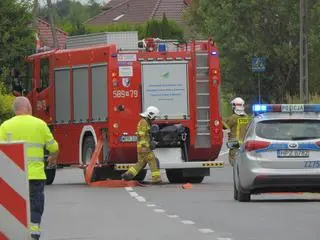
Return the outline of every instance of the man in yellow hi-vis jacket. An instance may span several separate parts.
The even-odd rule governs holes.
[[[44,209],[44,188],[46,177],[45,173],[44,154],[44,147],[49,151],[48,164],[49,167],[54,167],[56,164],[56,160],[58,152],[58,145],[45,122],[38,118],[32,116],[32,108],[29,100],[25,97],[17,97],[12,105],[16,116],[2,123],[0,127],[0,141],[25,141],[26,145],[26,154],[28,169],[29,189],[30,199],[31,221],[30,229],[31,239],[40,239],[40,225],[42,216]]]
[[[233,114],[227,118],[227,120],[223,122],[223,128],[225,129],[229,129],[230,131],[228,134],[228,141],[238,141],[241,145],[242,143],[246,133],[247,127],[251,119],[245,112],[244,109],[244,105],[245,103],[243,99],[239,97],[237,97],[231,101],[232,108],[233,110]],[[234,166],[237,149],[230,149],[229,152],[229,163],[233,166]]]
[[[160,114],[159,109],[153,106],[149,106],[143,113],[140,113],[141,118],[142,117],[137,126],[137,134],[138,138],[137,142],[137,146],[138,162],[133,166],[128,169],[122,176],[124,180],[131,180],[145,167],[147,163],[149,164],[152,176],[152,183],[158,184],[162,182],[160,174],[159,165],[158,160],[152,150],[154,149],[154,145],[151,138],[151,124],[154,119]]]

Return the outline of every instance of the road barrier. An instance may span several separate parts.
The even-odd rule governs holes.
[[[0,143],[0,240],[30,240],[30,235],[28,227],[30,222],[29,189],[27,162],[25,159],[25,144],[22,142],[12,142],[8,143]]]

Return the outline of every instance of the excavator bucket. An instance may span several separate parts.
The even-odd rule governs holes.
[[[104,140],[102,135],[100,139],[99,139],[94,152],[92,156],[89,164],[86,169],[85,178],[86,183],[90,186],[95,187],[100,187],[117,188],[128,187],[143,186],[137,181],[133,181],[117,180],[107,179],[103,181],[96,181],[94,182],[92,181],[95,168],[95,166],[97,166],[99,162],[99,156],[103,148],[103,142]]]

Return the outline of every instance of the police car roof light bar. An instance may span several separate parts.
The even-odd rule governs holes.
[[[257,115],[258,114],[270,112],[281,112],[285,113],[302,112],[311,112],[320,113],[320,104],[254,104],[252,107],[252,112]]]

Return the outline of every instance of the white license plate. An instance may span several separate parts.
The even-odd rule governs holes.
[[[136,142],[137,140],[137,136],[121,136],[120,138],[120,142]]]
[[[287,149],[289,150],[278,150],[278,157],[281,158],[304,158],[309,157],[309,151],[307,150]]]

